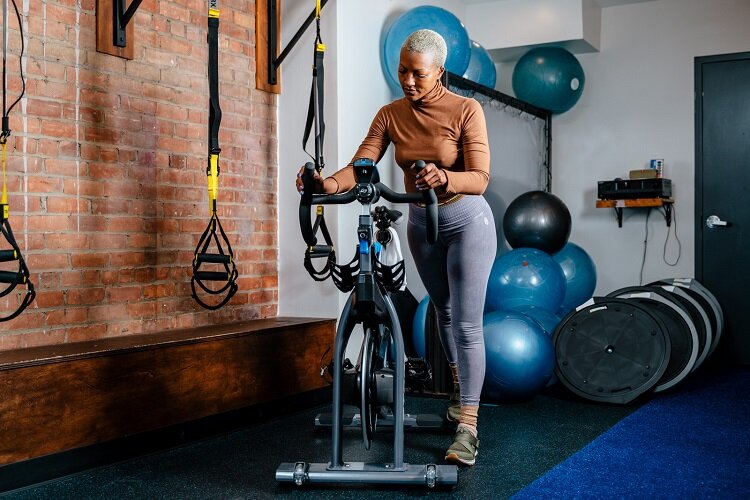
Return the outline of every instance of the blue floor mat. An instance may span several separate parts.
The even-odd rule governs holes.
[[[597,438],[588,445],[519,492],[514,499],[535,498],[750,498],[750,367],[714,374],[701,374],[699,384],[686,384],[675,389],[674,393],[659,395]]]

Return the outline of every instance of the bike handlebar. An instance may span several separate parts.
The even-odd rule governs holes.
[[[310,218],[312,205],[339,204],[347,204],[357,200],[357,188],[362,185],[370,185],[374,187],[375,192],[371,202],[376,202],[380,196],[393,203],[423,203],[427,211],[427,240],[431,245],[437,241],[438,231],[438,210],[437,197],[433,189],[423,191],[419,193],[399,193],[394,191],[380,182],[360,183],[347,192],[339,194],[313,194],[314,186],[313,178],[315,167],[313,163],[309,162],[305,164],[302,177],[303,193],[300,198],[299,213],[300,227],[305,242],[310,246],[315,246],[317,242]],[[425,161],[419,160],[415,165],[418,173],[425,167]]]

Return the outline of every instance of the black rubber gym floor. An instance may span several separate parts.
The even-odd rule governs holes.
[[[328,487],[309,485],[301,489],[291,484],[277,484],[273,476],[280,462],[327,462],[330,456],[330,433],[312,428],[315,414],[329,409],[324,406],[289,414],[264,422],[247,425],[237,430],[123,462],[83,472],[10,493],[9,498],[24,499],[99,498],[103,499],[124,498],[196,499],[213,498],[266,498],[272,496],[296,498],[351,498],[354,490],[357,498],[417,497],[429,494],[426,488],[382,487],[339,485]],[[596,404],[575,399],[560,391],[553,391],[527,402],[482,407],[480,411],[480,453],[475,467],[459,469],[459,484],[451,490],[431,491],[430,496],[454,496],[464,498],[507,498],[575,452],[637,408]],[[410,464],[441,463],[444,452],[451,441],[452,434],[407,433],[405,457]],[[391,433],[378,430],[371,451],[364,450],[359,431],[351,430],[346,433],[344,461],[391,462]],[[447,404],[447,399],[409,396],[407,400],[407,413],[443,413]]]

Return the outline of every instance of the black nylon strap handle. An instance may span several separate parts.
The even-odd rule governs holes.
[[[216,254],[202,253],[198,253],[195,257],[197,263],[214,263],[227,264],[231,262],[231,256],[227,254]]]
[[[25,94],[26,86],[22,63],[25,51],[23,28],[20,14],[14,0],[13,3],[21,36],[21,48],[19,56],[19,68],[21,83],[21,92],[17,99],[7,108],[6,62],[7,56],[6,36],[8,31],[7,6],[6,2],[3,3],[3,15],[2,104],[2,121],[0,135],[0,142],[2,146],[2,190],[0,204],[0,231],[11,248],[0,252],[0,262],[7,262],[18,261],[18,271],[0,271],[0,283],[8,285],[0,291],[0,297],[8,295],[19,285],[25,285],[26,291],[21,303],[16,310],[7,316],[0,318],[0,322],[11,320],[21,314],[35,298],[35,293],[33,285],[30,280],[30,273],[13,234],[8,218],[7,190],[5,181],[6,169],[6,153],[7,141],[11,133],[9,126],[9,112],[18,104]]]
[[[219,12],[217,2],[210,2],[209,9],[207,42],[208,46],[209,111],[208,130],[208,163],[207,174],[209,178],[209,194],[211,217],[207,226],[200,238],[194,253],[191,282],[192,296],[202,307],[211,310],[219,309],[229,301],[238,290],[237,279],[239,275],[234,261],[233,252],[228,238],[217,215],[217,204],[215,196],[218,191],[218,180],[219,170],[218,161],[221,150],[218,139],[222,114],[219,101],[218,46]],[[201,299],[197,292],[198,287],[210,296],[225,294],[222,300],[215,304],[210,304]],[[219,270],[209,270],[201,269],[201,264],[216,264]],[[204,282],[224,283],[222,286],[210,288]],[[213,242],[218,252],[209,252],[208,248]],[[212,173],[212,165],[216,167]]]
[[[8,243],[11,245],[12,249],[3,251],[3,255],[11,252],[15,254],[16,258],[11,260],[18,261],[18,270],[14,272],[12,271],[0,271],[0,282],[8,285],[0,291],[0,298],[9,294],[19,285],[24,285],[26,288],[26,293],[23,298],[21,303],[15,311],[8,315],[0,318],[0,322],[11,320],[21,314],[33,301],[35,297],[35,292],[34,287],[30,279],[30,273],[23,257],[14,237],[12,230],[8,222],[5,218],[0,224],[0,231]]]
[[[12,284],[14,285],[21,284],[25,283],[26,278],[23,273],[19,272],[0,271],[0,283]]]
[[[4,250],[0,251],[0,262],[5,262],[14,261],[18,259],[18,253],[13,249],[9,250]]]

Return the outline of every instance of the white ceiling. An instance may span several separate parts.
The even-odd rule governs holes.
[[[655,1],[653,0],[594,0],[602,7],[608,7],[612,6],[644,2],[649,1]]]

